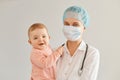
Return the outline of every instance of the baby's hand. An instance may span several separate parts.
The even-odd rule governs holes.
[[[59,47],[58,48],[57,50],[62,56],[63,52],[63,48],[64,44],[63,44]]]
[[[64,46],[66,44],[64,43],[60,46]]]

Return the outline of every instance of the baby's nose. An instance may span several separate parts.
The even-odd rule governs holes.
[[[41,37],[40,36],[39,41],[42,41],[44,39]]]

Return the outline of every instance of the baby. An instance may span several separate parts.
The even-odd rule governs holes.
[[[56,62],[62,54],[63,47],[61,45],[56,51],[52,51],[51,47],[50,49],[49,41],[50,37],[48,33],[47,29],[44,24],[40,23],[36,23],[32,25],[31,25],[29,29],[28,30],[28,35],[29,39],[28,41],[32,46],[33,47],[32,50],[30,58],[32,65],[32,67],[31,80],[56,80],[55,75],[56,77]]]

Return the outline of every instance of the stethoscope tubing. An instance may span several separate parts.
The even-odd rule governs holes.
[[[81,76],[82,72],[83,72],[84,64],[88,50],[88,44],[86,44],[86,48],[84,57],[82,62],[82,66],[80,67],[78,71],[78,75]],[[64,43],[60,46],[64,46],[66,44]]]

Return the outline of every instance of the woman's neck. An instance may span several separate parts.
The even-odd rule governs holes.
[[[83,40],[73,41],[69,41],[68,39],[67,43],[67,47],[69,51],[71,56],[73,56],[78,47],[82,41]]]

